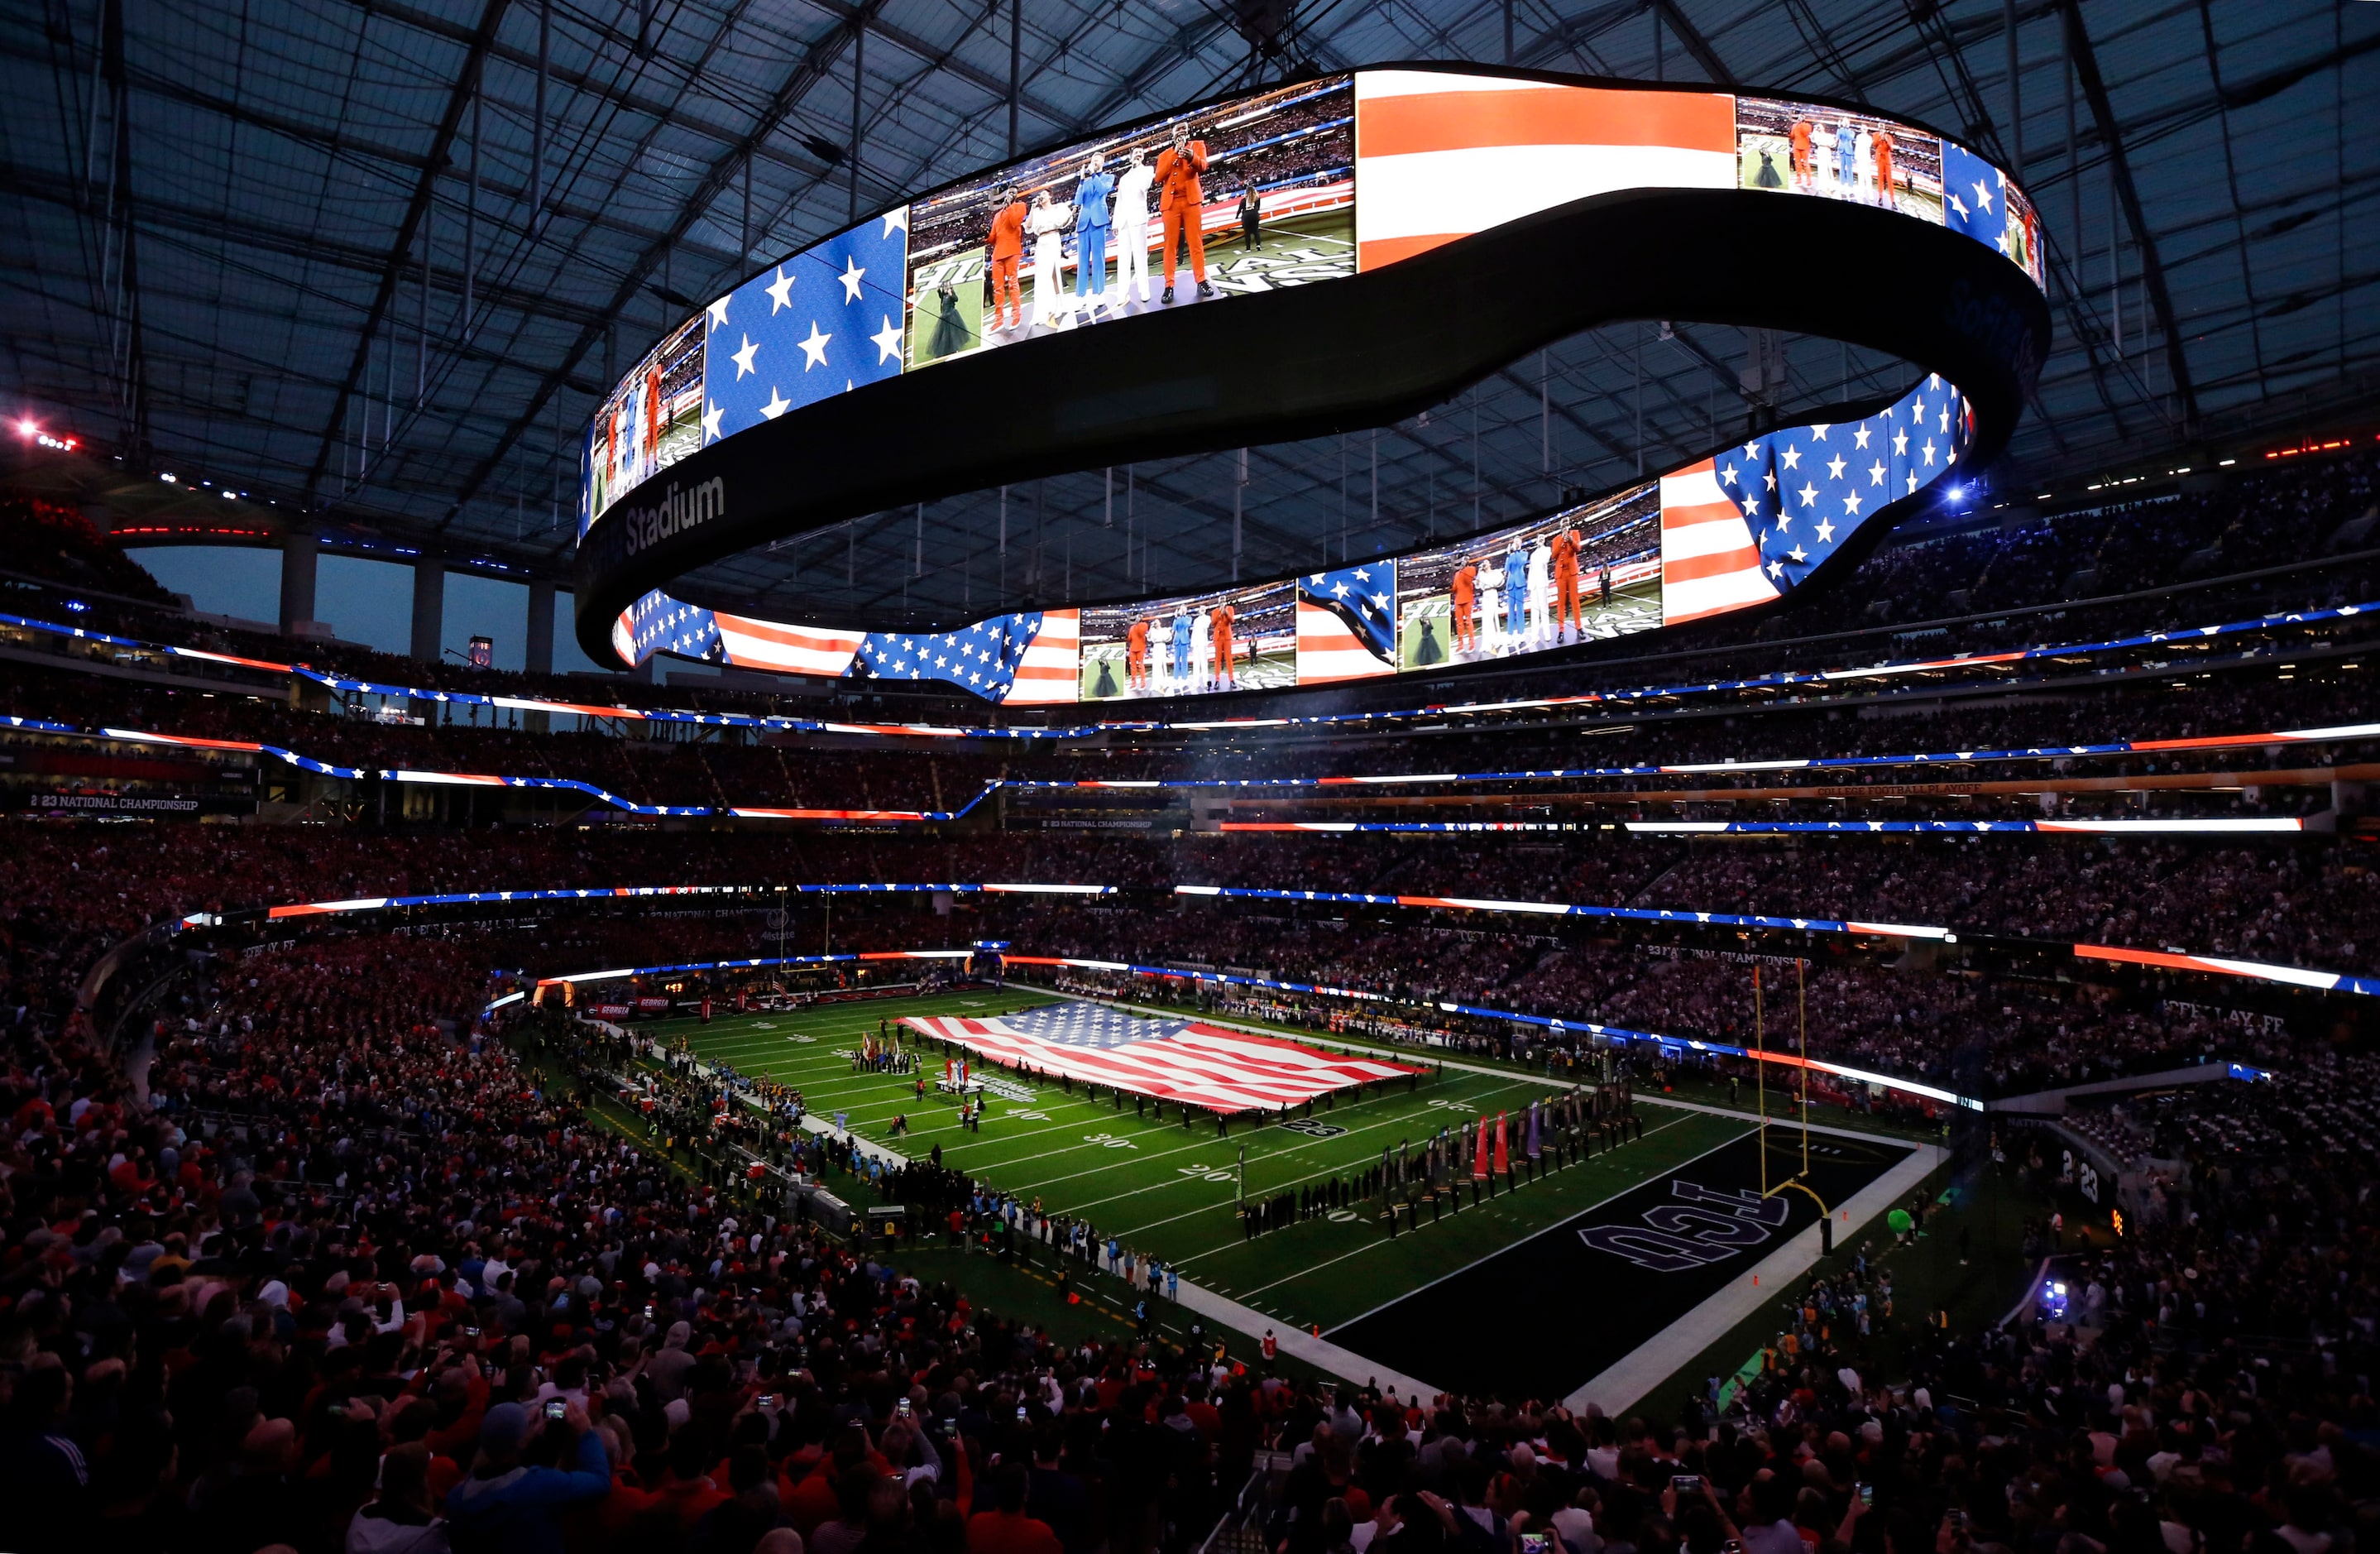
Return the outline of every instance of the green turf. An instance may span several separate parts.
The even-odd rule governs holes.
[[[981,1134],[962,1131],[950,1100],[931,1091],[919,1102],[911,1077],[851,1074],[849,1060],[834,1055],[887,1017],[992,1014],[1054,1001],[1051,996],[1013,989],[829,1006],[792,1014],[728,1016],[707,1026],[680,1020],[653,1028],[667,1038],[685,1033],[698,1056],[797,1087],[814,1114],[848,1111],[854,1132],[917,1159],[940,1143],[946,1163],[1053,1213],[1081,1219],[1204,1286],[1290,1325],[1332,1328],[1539,1231],[1745,1132],[1751,1121],[1666,1107],[1642,1099],[1645,1138],[1431,1222],[1390,1241],[1375,1217],[1376,1203],[1245,1242],[1234,1212],[1244,1148],[1248,1196],[1257,1198],[1368,1169],[1385,1145],[1421,1144],[1443,1127],[1501,1111],[1518,1112],[1556,1087],[1541,1076],[1455,1073],[1315,1111],[1314,1118],[1349,1130],[1326,1140],[1276,1126],[1236,1125],[1220,1140],[1211,1120],[1146,1122],[1126,1105],[1041,1086],[1031,1104],[991,1099]],[[913,1131],[892,1139],[887,1124],[905,1112]]]

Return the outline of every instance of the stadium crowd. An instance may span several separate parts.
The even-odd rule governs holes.
[[[1954,967],[1826,949],[1806,965],[1628,931],[1231,901],[793,903],[654,904],[649,911],[289,923],[129,964],[130,1000],[84,1006],[109,950],[164,919],[285,901],[513,887],[1088,879],[1147,892],[1187,881],[1949,921],[1989,939],[2087,938],[2370,971],[2380,919],[2360,851],[2195,843],[1719,847],[1597,834],[1596,846],[1371,846],[1364,837],[1135,841],[1029,832],[957,837],[20,823],[0,868],[0,1541],[12,1549],[174,1554],[1187,1554],[1260,1476],[1257,1515],[1224,1548],[1279,1554],[2349,1554],[2380,1536],[2374,1062],[2330,1007],[2230,1008],[2199,984],[2079,984],[1984,960]],[[1981,1328],[1931,1323],[1896,1298],[1891,1248],[1871,1245],[1793,1289],[1761,1365],[1647,1420],[1534,1398],[1402,1398],[1281,1373],[1255,1348],[1055,1334],[793,1214],[767,1168],[783,1159],[931,1209],[969,1238],[1021,1221],[937,1163],[887,1174],[846,1139],[795,1149],[799,1100],[539,1013],[504,1026],[480,1014],[504,972],[757,953],[812,935],[839,949],[1006,936],[1026,950],[1368,986],[1423,1004],[1470,1001],[1741,1041],[1756,965],[1771,993],[1759,1017],[1780,1042],[1807,1006],[1812,1054],[1996,1093],[2231,1056],[2275,1071],[2078,1123],[2146,1162],[2123,1236],[2067,1244],[2064,1186],[2022,1145],[2009,1174],[2054,1231],[2040,1249],[2074,1301]],[[2131,589],[2360,543],[2371,466],[2315,466],[2214,494],[1895,547],[1823,610],[1864,625],[1938,595],[1977,611]],[[176,695],[112,705],[222,732],[321,728],[343,759],[550,762],[647,797],[838,794],[844,803],[949,806],[1002,757],[836,757],[528,733],[391,729]],[[2365,710],[2356,681],[2308,678],[2276,686],[2095,698],[2089,707],[2168,735],[2345,721]],[[1826,734],[1829,752],[2071,739],[2074,704],[1865,720],[1805,708],[1760,727]],[[65,516],[42,514],[38,565],[63,585],[140,593]],[[1102,757],[1099,774],[1248,774],[1281,758],[1251,752]],[[1739,748],[1743,729],[1684,719],[1632,735],[1628,760]],[[1461,1048],[1530,1062],[1580,1053],[1496,1022],[1443,1019]],[[528,680],[337,650],[376,677],[519,689]],[[1431,765],[1500,764],[1581,747],[1481,736],[1432,750]],[[74,703],[29,673],[25,705],[88,720],[115,691]],[[1314,759],[1309,773],[1411,759],[1387,744]],[[1035,1235],[1095,1249],[1095,1231],[1026,1220]],[[1342,1012],[1267,997],[1322,1024]]]
[[[7,998],[37,1011],[60,1008],[98,952],[155,922],[273,902],[471,890],[711,883],[753,887],[745,896],[486,906],[412,917],[408,934],[474,946],[480,966],[547,974],[745,957],[964,946],[978,937],[1012,941],[1019,953],[1069,955],[1357,988],[1417,1003],[1446,1001],[1742,1044],[1753,1027],[1749,974],[1717,953],[1733,942],[1684,926],[1172,895],[1175,882],[1536,901],[1946,923],[1973,945],[1968,963],[1881,959],[1832,939],[1812,941],[1806,1004],[1811,1051],[1835,1061],[1995,1095],[2226,1057],[2261,1064],[2288,1046],[2256,1014],[2281,1006],[2247,983],[2046,977],[2073,964],[2050,948],[2077,941],[2215,953],[2369,976],[2380,933],[2371,869],[2352,847],[2058,838],[1888,844],[1853,837],[1748,844],[1633,837],[1585,852],[1528,841],[1263,836],[1172,844],[1014,832],[946,841],[877,836],[499,832],[376,835],[359,830],[79,825],[21,828],[0,863],[0,888],[9,892]],[[935,880],[1086,880],[1122,885],[1120,896],[1061,905],[1032,897],[775,895],[772,882]],[[2356,1019],[2351,1008],[2290,1015],[2292,1029]],[[1305,1017],[1325,1024],[1346,1012],[1312,1000]],[[1488,1021],[1475,1038],[1508,1047],[1512,1037]],[[265,943],[298,932],[287,920],[261,929]],[[1772,997],[1767,1030],[1787,1029]]]
[[[1887,1553],[1906,1547],[2264,1550],[2348,1544],[2373,1512],[2370,1193],[2335,1172],[2337,1148],[2371,1149],[2369,1059],[2268,1086],[2220,1087],[2155,1127],[2185,1164],[2169,1197],[2123,1242],[2063,1264],[2087,1319],[1913,1335],[1915,1313],[1895,1313],[1888,1269],[1855,1263],[1796,1295],[1767,1369],[1670,1421],[1613,1420],[1537,1400],[1399,1399],[1269,1377],[1160,1343],[1062,1344],[686,1175],[600,1123],[504,1043],[437,1012],[477,977],[464,951],[430,941],[356,938],[225,962],[136,1073],[75,1023],[24,1015],[10,1026],[5,1191],[0,1191],[0,1490],[13,1547],[219,1550],[892,1548],[984,1554],[1193,1547],[1268,1447],[1296,1454],[1262,1505],[1263,1541],[1281,1554],[1355,1547],[1513,1551],[1541,1529],[1578,1554],[1617,1547],[1717,1551],[1730,1537]],[[1906,1342],[1906,1375],[1869,1375],[1877,1344]]]
[[[256,741],[342,769],[475,773],[577,781],[637,805],[962,810],[994,781],[1014,784],[1130,780],[1252,781],[1411,773],[1615,770],[1624,773],[1477,788],[1518,802],[1566,793],[1644,794],[1650,804],[1690,793],[1718,801],[1742,787],[1744,802],[1818,787],[1860,796],[1878,786],[2261,772],[2367,760],[2376,741],[2367,735],[2022,762],[1964,762],[1939,759],[1957,751],[2058,749],[2072,744],[2180,739],[2367,725],[2368,692],[2360,664],[2282,666],[2238,678],[2077,687],[2013,705],[1893,702],[1862,695],[1761,710],[1619,709],[1585,740],[1571,726],[1438,735],[1426,742],[1376,735],[1298,749],[1255,743],[1055,753],[1025,749],[808,749],[788,737],[746,743],[747,730],[699,731],[705,737],[638,737],[455,725],[423,728],[292,711],[283,704],[210,693],[115,688],[68,674],[18,669],[0,698],[13,715],[199,739]],[[277,757],[236,749],[176,748],[123,739],[101,741],[73,737],[18,727],[1,736],[25,773],[91,774],[186,787],[196,782],[292,783],[301,776]],[[1902,758],[1856,769],[1710,771],[1717,764],[1850,758]],[[1287,788],[1232,795],[1244,803],[1293,807],[1318,795]],[[515,804],[603,808],[588,795],[511,793]],[[2038,812],[2038,788],[1985,795],[2015,813]],[[2240,803],[2240,782],[2216,777],[2200,803]],[[1941,809],[1974,800],[1922,787],[1916,802]],[[1011,802],[1045,805],[1060,801],[1012,785]]]

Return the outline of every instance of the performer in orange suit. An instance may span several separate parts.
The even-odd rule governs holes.
[[[1135,619],[1128,630],[1126,641],[1127,652],[1127,676],[1129,687],[1137,692],[1147,690],[1148,668],[1148,655],[1150,623],[1145,619]]]
[[[1566,618],[1575,637],[1584,637],[1580,608],[1580,538],[1575,530],[1563,530],[1551,540],[1549,547],[1552,565],[1555,601],[1554,621],[1556,641]]]
[[[1460,651],[1467,648],[1475,650],[1477,644],[1475,614],[1477,569],[1475,563],[1467,561],[1454,572],[1451,581],[1451,620],[1452,643],[1455,650]]]
[[[1213,652],[1213,673],[1218,689],[1235,689],[1232,624],[1237,613],[1235,608],[1227,602],[1217,604],[1210,615]]]
[[[1019,263],[1023,250],[1024,227],[1028,212],[1026,201],[1014,188],[1002,191],[1007,197],[1002,209],[994,215],[990,227],[990,297],[994,312],[993,328],[1011,327],[1022,324]]]
[[[1791,164],[1796,191],[1807,193],[1813,190],[1813,140],[1814,126],[1807,118],[1796,120],[1790,130]]]
[[[1203,234],[1203,192],[1200,176],[1208,165],[1208,151],[1204,140],[1191,140],[1186,127],[1177,130],[1172,145],[1159,155],[1153,174],[1160,188],[1165,286],[1160,302],[1172,303],[1178,243],[1186,233],[1193,272],[1201,300],[1215,297],[1207,278]]]
[[[662,370],[655,367],[648,375],[644,401],[642,456],[648,466],[657,462],[662,421]]]

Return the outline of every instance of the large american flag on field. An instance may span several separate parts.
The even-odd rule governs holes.
[[[1253,1036],[1189,1020],[1148,1018],[1087,1002],[1071,1002],[992,1018],[910,1016],[902,1023],[927,1036],[956,1043],[1003,1065],[1028,1068],[1224,1113],[1276,1110],[1362,1083],[1377,1082],[1422,1072],[1419,1068],[1378,1059],[1338,1056],[1281,1039]]]

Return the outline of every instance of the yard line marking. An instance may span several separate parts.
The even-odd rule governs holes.
[[[1260,1159],[1275,1159],[1320,1143],[1336,1142],[1330,1140],[1317,1140],[1300,1134],[1298,1144],[1267,1150],[1254,1158]],[[1200,1149],[1208,1149],[1220,1145],[1229,1146],[1227,1138],[1220,1140],[1203,1140],[1197,1144],[1143,1157],[1146,1160],[1153,1161]],[[1076,1172],[1036,1181],[1017,1189],[1021,1191],[1049,1186],[1084,1175],[1097,1174],[1093,1172]],[[1349,1102],[1349,1110],[1380,1104],[1377,1101]],[[1034,1159],[1051,1158],[1042,1155],[1010,1163],[1024,1164]],[[1502,1087],[1512,1087],[1512,1082],[1508,1081]],[[1365,1130],[1381,1123],[1367,1123]],[[1389,1121],[1406,1120],[1401,1115]],[[1052,1156],[1069,1151],[1052,1151]],[[1257,1124],[1260,1128],[1267,1124]]]
[[[1373,1241],[1352,1251],[1329,1259],[1323,1262],[1307,1266],[1252,1289],[1249,1293],[1259,1293],[1315,1272],[1353,1257],[1381,1248],[1390,1246],[1396,1244],[1396,1240],[1384,1238]],[[1673,1122],[1662,1124],[1657,1128],[1647,1130],[1647,1136],[1673,1126],[1682,1125],[1684,1119],[1681,1118]],[[1226,1248],[1210,1248],[1208,1252],[1195,1255],[1191,1257],[1181,1259],[1179,1266],[1185,1267],[1191,1262],[1201,1257],[1209,1256],[1215,1251],[1221,1250]],[[1642,1184],[1645,1178],[1639,1177],[1636,1181],[1633,1181],[1621,1191],[1630,1191]],[[1487,1256],[1495,1256],[1509,1248],[1512,1243],[1507,1243],[1505,1246],[1498,1248]],[[1588,1208],[1578,1210],[1579,1213],[1590,1212],[1594,1205]],[[1565,1218],[1575,1218],[1574,1214]],[[1343,1328],[1344,1323],[1336,1325]],[[1474,1260],[1478,1261],[1486,1259],[1482,1258]],[[1432,1283],[1439,1282],[1433,1279]],[[1700,1159],[1701,1155],[1694,1158]]]
[[[1661,1175],[1686,1170],[1699,1160],[1759,1131],[1755,1128],[1738,1133],[1707,1149],[1665,1169],[1661,1173],[1641,1175],[1616,1192],[1532,1234],[1542,1234],[1596,1210]],[[1366,1311],[1334,1325],[1330,1331],[1342,1330],[1352,1324],[1436,1285],[1524,1243],[1513,1241],[1440,1276],[1397,1295]]]
[[[1359,1134],[1415,1120],[1415,1113],[1410,1111],[1353,1128],[1334,1138],[1321,1139],[1301,1135],[1301,1144],[1269,1151],[1258,1159],[1270,1160],[1282,1159],[1301,1153],[1306,1149],[1327,1145],[1339,1145]],[[1263,1196],[1269,1196],[1286,1188],[1330,1176],[1354,1174],[1369,1169],[1368,1163],[1360,1163],[1343,1169],[1314,1171],[1305,1175],[1291,1178],[1281,1184],[1268,1185]],[[1124,1199],[1160,1187],[1175,1185],[1179,1182],[1160,1182],[1148,1186],[1113,1195],[1106,1198],[1090,1200],[1079,1207],[1085,1209]],[[1119,1236],[1129,1234],[1154,1225],[1171,1222],[1167,1220],[1116,1232]],[[1172,1216],[1177,1220],[1185,1216]]]

